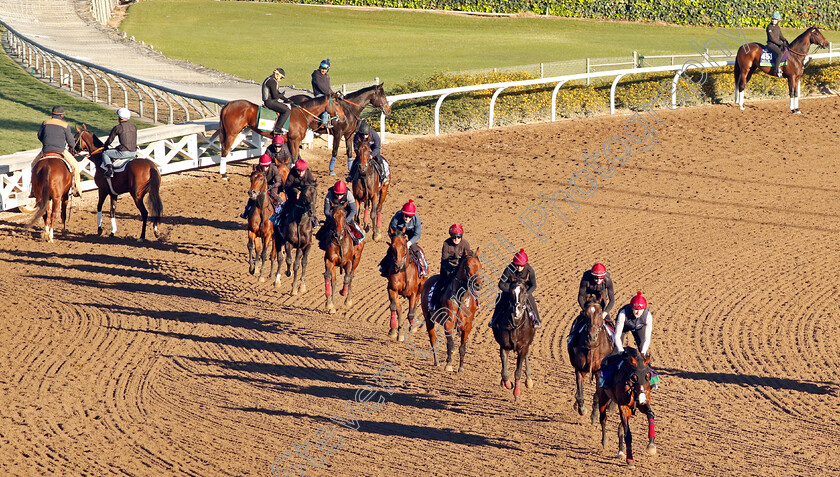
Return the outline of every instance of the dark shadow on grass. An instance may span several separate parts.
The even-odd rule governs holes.
[[[695,372],[669,368],[655,368],[662,374],[675,376],[686,379],[699,380],[722,384],[735,384],[753,387],[767,387],[778,390],[790,390],[819,395],[837,395],[837,383],[825,381],[816,383],[787,378],[769,377],[742,374],[728,373]]]
[[[41,123],[37,121],[30,121],[7,119],[0,119],[0,130],[7,131],[11,130],[25,132],[37,132],[39,128]]]

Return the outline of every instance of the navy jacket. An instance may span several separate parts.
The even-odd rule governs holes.
[[[407,224],[404,220],[404,215],[401,210],[394,215],[394,216],[390,222],[389,227],[396,231],[404,231],[408,239],[412,244],[416,244],[421,235],[421,223],[419,217],[415,214]]]

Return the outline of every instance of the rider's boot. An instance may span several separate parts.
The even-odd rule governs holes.
[[[106,164],[105,167],[105,176],[109,178],[113,178],[114,174],[114,169],[112,164]]]

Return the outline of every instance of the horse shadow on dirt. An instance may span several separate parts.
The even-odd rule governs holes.
[[[706,381],[719,384],[735,384],[752,387],[767,387],[778,390],[789,390],[818,395],[838,395],[836,383],[824,381],[818,383],[785,378],[771,377],[729,373],[695,372],[669,368],[656,368],[662,374],[671,375],[686,379]]]
[[[110,267],[101,265],[83,264],[71,264],[67,265],[46,260],[47,256],[38,258],[28,259],[23,258],[0,260],[0,261],[12,263],[19,263],[28,265],[54,268],[58,270],[65,270],[70,269],[89,274],[102,274],[121,277],[132,278],[138,278],[148,280],[174,282],[173,278],[162,273],[147,271],[139,271],[126,268],[131,265],[122,264],[123,266]],[[51,258],[59,258],[57,257],[48,257]]]
[[[129,282],[106,282],[90,279],[66,277],[42,275],[27,275],[28,278],[56,281],[61,282],[61,287],[65,289],[69,285],[75,288],[82,287],[90,287],[101,291],[112,289],[130,293],[133,292],[153,294],[164,296],[176,296],[180,298],[191,298],[208,301],[216,303],[220,302],[219,296],[213,294],[202,290],[188,287],[182,287],[156,284]]]
[[[140,317],[196,324],[202,323],[206,324],[237,328],[270,333],[275,333],[282,330],[275,324],[239,316],[222,315],[214,313],[207,313],[185,310],[158,310],[125,306],[113,304],[89,303],[83,303],[79,305],[93,307],[106,310],[110,313],[136,316]],[[172,333],[173,337],[184,339],[193,339],[197,341],[209,341],[208,337],[185,334]],[[133,331],[158,332],[153,330],[128,330]],[[168,333],[160,332],[161,334],[168,335]],[[241,340],[245,342],[254,340]]]

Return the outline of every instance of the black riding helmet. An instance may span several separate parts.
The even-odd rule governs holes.
[[[274,71],[278,72],[281,76],[281,78],[285,78],[285,72],[283,68],[279,67],[276,67]]]
[[[363,135],[369,135],[371,130],[369,125],[366,120],[362,119],[360,123],[358,130],[359,133]]]

